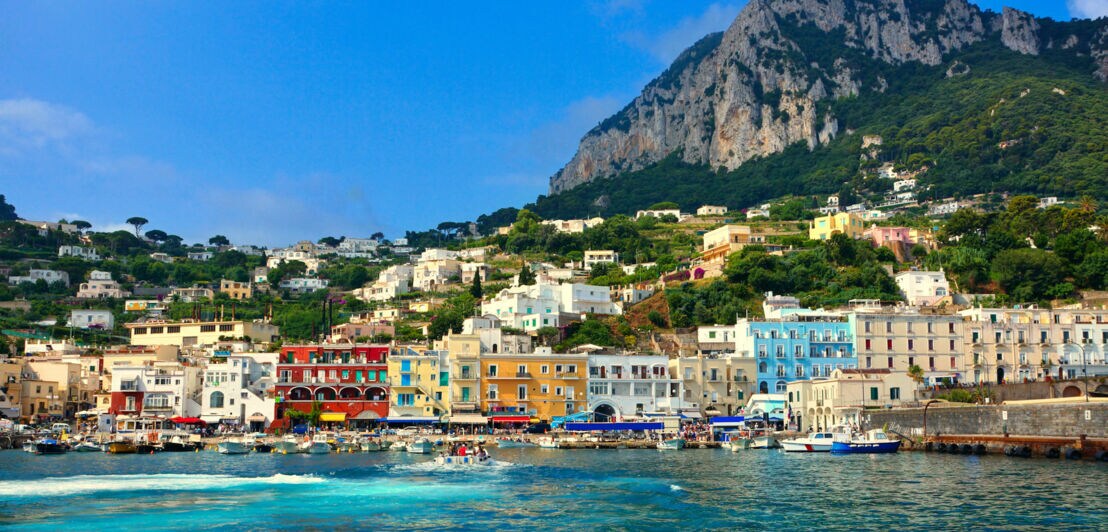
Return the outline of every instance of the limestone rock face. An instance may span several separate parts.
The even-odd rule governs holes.
[[[637,98],[584,136],[574,157],[549,180],[552,195],[592,180],[640,169],[677,152],[684,161],[732,170],[752,158],[777,153],[792,143],[805,142],[811,147],[834,139],[840,125],[822,101],[887,89],[887,80],[864,73],[866,62],[942,64],[945,55],[986,39],[997,39],[1006,47],[1024,54],[1038,54],[1041,49],[1040,24],[1029,14],[1006,8],[1001,15],[982,11],[965,0],[947,0],[943,3],[906,0],[751,0],[724,32],[709,35],[681,54],[664,73],[647,85]],[[1098,76],[1108,76],[1108,54],[1103,43],[1088,42],[1089,51],[1101,67]],[[1108,26],[1096,37],[1108,42]]]

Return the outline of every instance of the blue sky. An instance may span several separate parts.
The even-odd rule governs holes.
[[[624,105],[680,51],[708,32],[725,29],[745,2],[622,0],[570,2],[426,2],[387,6],[382,2],[29,2],[0,0],[0,190],[26,219],[88,219],[97,229],[128,228],[122,221],[134,215],[149,218],[150,226],[197,242],[222,233],[235,242],[277,245],[329,235],[366,236],[379,230],[392,237],[446,220],[466,220],[504,206],[520,206],[546,191],[547,178],[571,157],[582,134]],[[1106,13],[1105,0],[1011,1],[1004,4],[1058,19]],[[1002,2],[983,1],[978,4],[998,12]]]

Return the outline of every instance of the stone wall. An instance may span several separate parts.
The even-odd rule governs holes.
[[[937,407],[933,404],[926,412],[926,435],[949,434],[974,434],[1073,437],[1084,435],[1091,438],[1108,438],[1108,402],[1079,403],[1043,405],[999,405],[952,407]],[[866,429],[887,426],[905,435],[924,436],[924,408],[862,412],[861,418]]]

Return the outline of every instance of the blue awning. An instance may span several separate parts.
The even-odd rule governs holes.
[[[605,423],[588,423],[570,422],[566,424],[566,431],[632,431],[655,430],[662,430],[664,427],[664,423],[656,422],[627,422]]]
[[[745,418],[742,416],[716,416],[711,419],[710,423],[714,426],[738,426],[743,424]]]
[[[390,424],[423,424],[440,423],[440,417],[394,417],[392,418],[383,418],[378,421]]]

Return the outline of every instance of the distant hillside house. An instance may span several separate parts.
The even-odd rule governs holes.
[[[705,205],[698,208],[696,212],[697,216],[715,216],[724,215],[728,212],[728,208],[725,206]]]
[[[58,252],[58,256],[61,257],[71,256],[80,258],[91,261],[97,261],[101,259],[95,248],[91,247],[76,246],[70,245],[64,245],[59,247]]]
[[[726,225],[703,234],[702,259],[706,262],[725,259],[730,254],[738,251],[751,244],[761,245],[765,243],[765,236],[754,234],[750,226],[740,225]]]
[[[25,282],[34,283],[40,279],[49,284],[56,282],[63,282],[65,286],[69,287],[69,276],[67,272],[58,270],[35,269],[31,269],[27,276],[9,276],[8,280],[9,284],[16,285]]]
[[[841,213],[815,218],[809,225],[809,238],[812,240],[829,240],[834,234],[841,233],[847,235],[848,237],[856,239],[864,237],[865,226],[860,216],[850,212],[845,213]]]
[[[619,260],[619,254],[612,250],[588,250],[584,252],[583,263],[584,270],[591,270],[595,265],[608,263],[618,264]]]
[[[87,309],[75,309],[70,312],[68,323],[69,326],[85,329],[94,328],[100,328],[110,330],[114,328],[114,316],[111,310]]]

